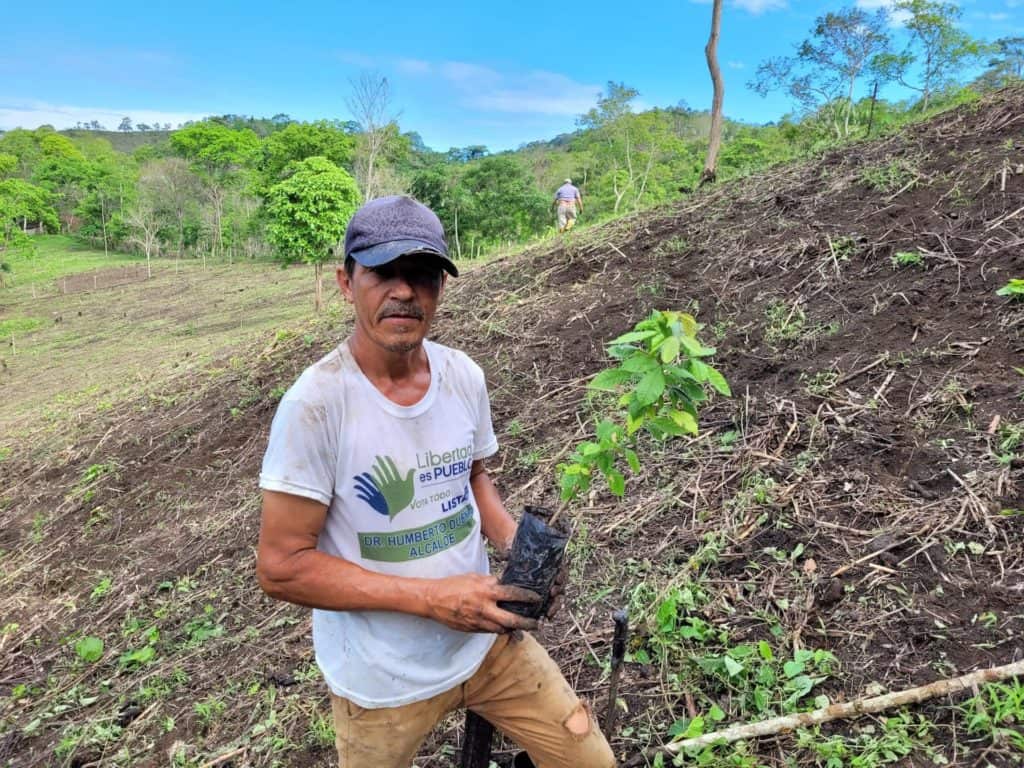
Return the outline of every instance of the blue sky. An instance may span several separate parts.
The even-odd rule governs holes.
[[[693,108],[707,108],[712,96],[703,53],[710,21],[710,0],[589,1],[496,3],[436,1],[262,3],[250,2],[101,3],[97,6],[52,0],[25,12],[6,14],[0,58],[0,130],[49,123],[61,128],[96,118],[113,129],[124,114],[139,122],[172,122],[228,112],[269,116],[282,111],[298,119],[349,118],[346,101],[351,79],[370,69],[389,77],[393,103],[403,130],[415,130],[435,149],[481,143],[496,151],[573,130],[576,116],[590,107],[607,80],[622,81],[640,91],[640,106],[670,106],[684,100]],[[783,97],[761,98],[745,87],[761,59],[789,53],[808,33],[816,16],[843,5],[815,0],[725,0],[719,56],[726,79],[725,111],[730,117],[755,122],[773,120],[791,108]],[[1024,34],[1024,0],[960,0],[963,28],[982,39]],[[857,0],[864,8],[877,7],[887,0]]]

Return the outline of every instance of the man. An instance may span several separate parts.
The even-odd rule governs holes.
[[[429,209],[407,197],[387,197],[368,202],[353,216],[345,236],[345,264],[336,271],[340,290],[355,309],[354,331],[335,350],[306,370],[279,403],[260,477],[264,500],[256,570],[262,587],[272,597],[312,607],[314,653],[330,691],[341,768],[407,768],[430,730],[449,712],[463,706],[474,710],[522,745],[539,768],[596,767],[615,765],[606,740],[545,651],[525,631],[537,623],[498,608],[498,600],[540,600],[534,592],[499,584],[489,573],[484,537],[501,553],[509,550],[517,525],[505,509],[483,462],[497,451],[483,371],[462,353],[425,340],[449,274],[457,277],[439,220]]]
[[[574,185],[568,177],[555,193],[553,204],[557,209],[558,231],[565,232],[573,227],[578,213],[582,213],[583,207],[580,190]]]

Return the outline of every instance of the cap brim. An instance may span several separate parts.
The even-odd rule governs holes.
[[[455,265],[447,255],[418,240],[398,240],[379,244],[350,254],[355,261],[365,267],[371,268],[383,265],[403,256],[416,255],[422,255],[434,257],[444,270],[454,277],[458,277],[458,270]]]

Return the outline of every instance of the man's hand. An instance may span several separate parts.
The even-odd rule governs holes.
[[[549,619],[553,619],[560,610],[562,606],[565,588],[568,581],[568,561],[564,554],[560,567],[550,590],[550,603],[545,618]]]
[[[520,616],[498,607],[497,601],[540,602],[542,598],[534,592],[523,588],[509,585],[500,585],[496,577],[480,574],[463,574],[433,581],[428,589],[426,597],[428,617],[440,622],[453,629],[465,632],[482,632],[503,634],[521,630],[534,630],[538,621]]]

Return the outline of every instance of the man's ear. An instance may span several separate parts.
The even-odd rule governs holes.
[[[352,288],[351,279],[343,265],[336,266],[336,281],[341,293],[348,302],[352,304]]]

